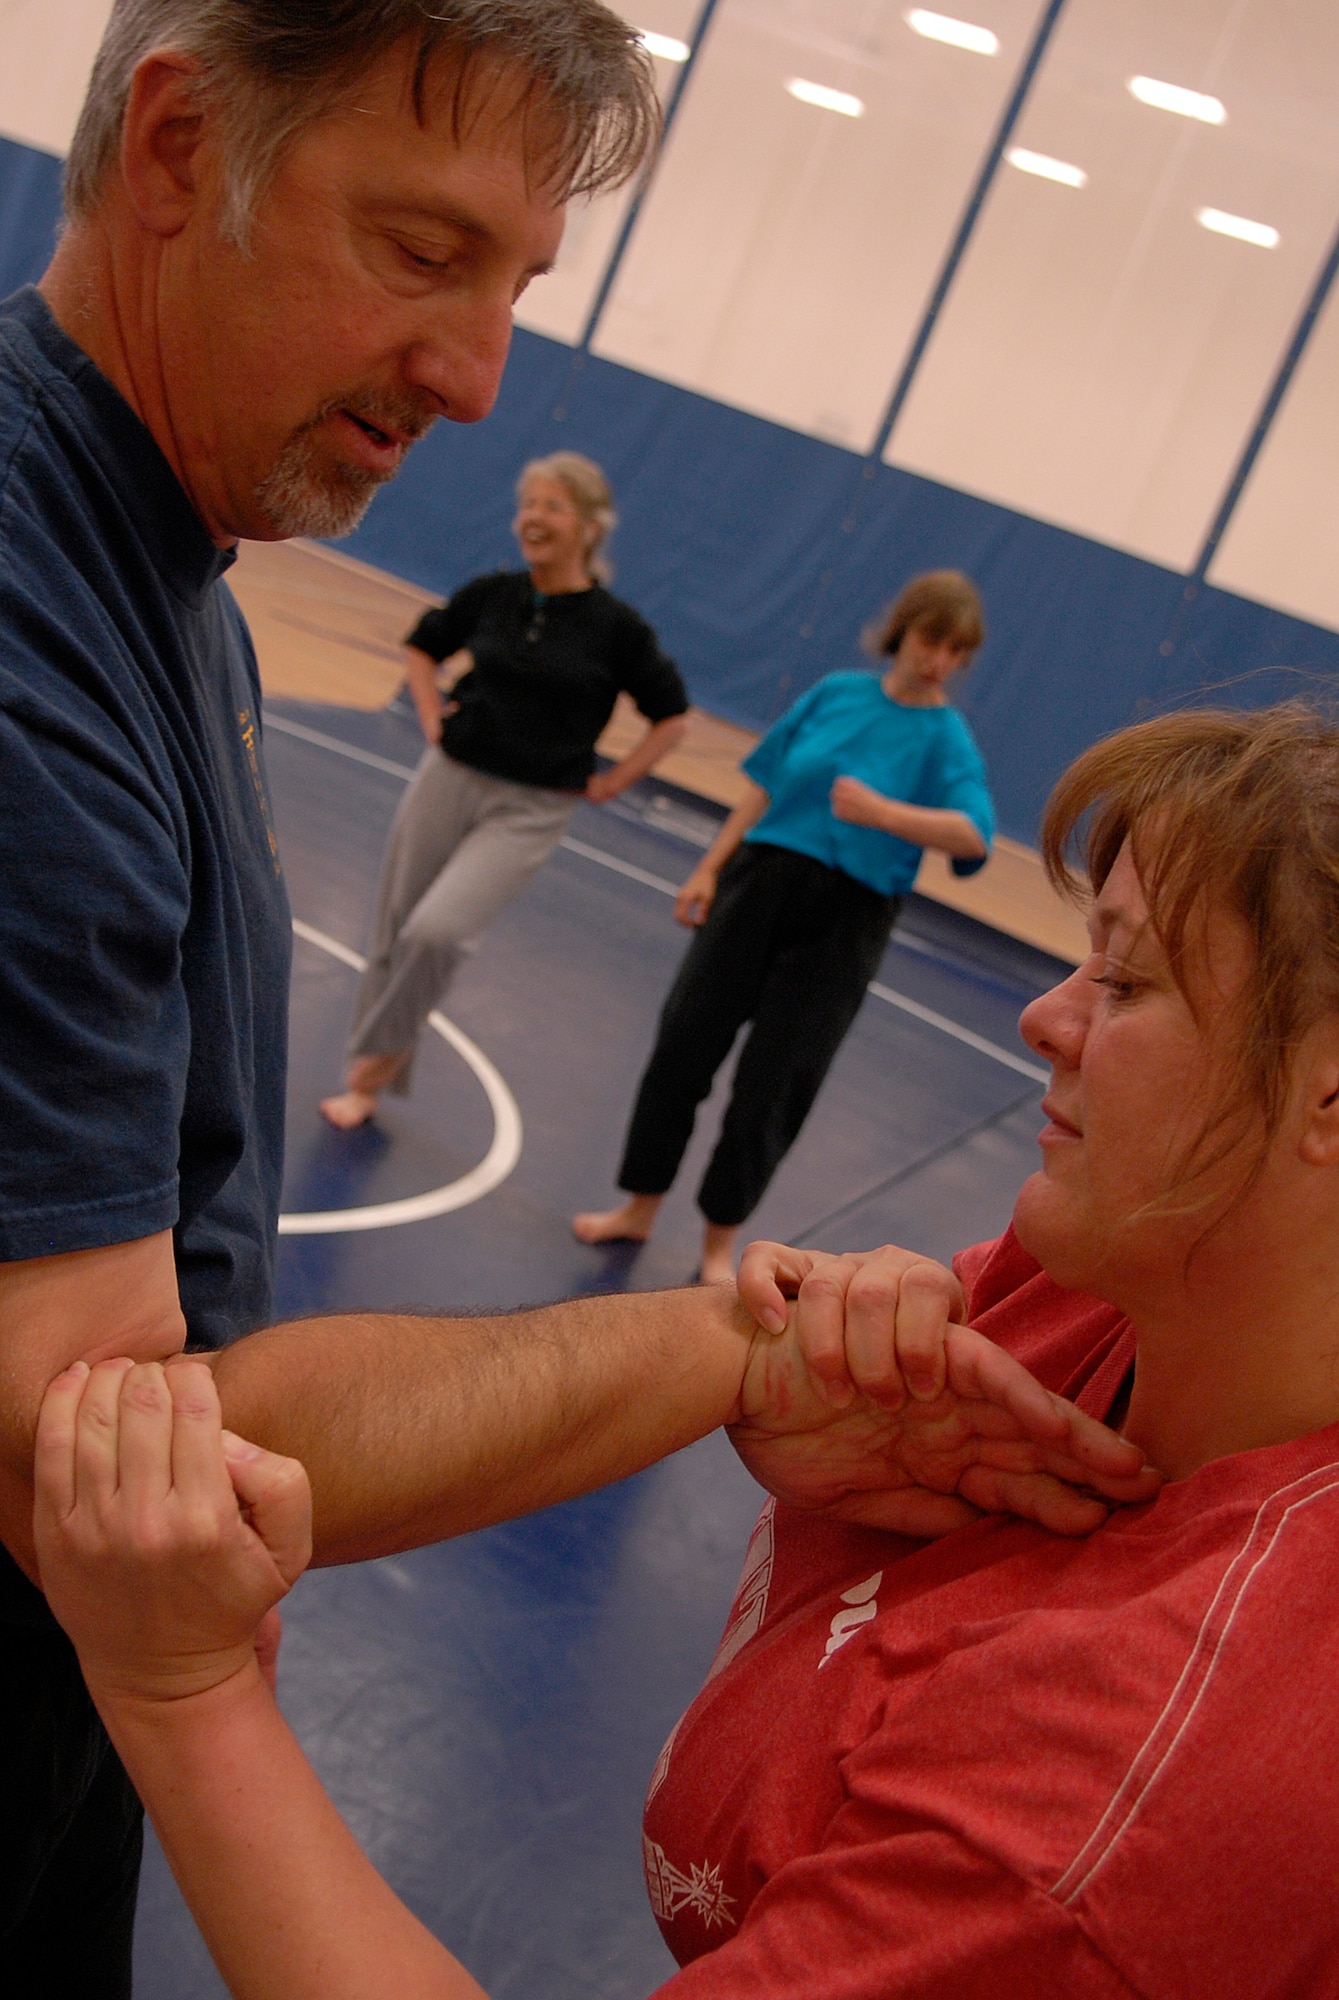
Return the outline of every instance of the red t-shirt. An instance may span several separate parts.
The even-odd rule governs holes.
[[[766,1506],[751,1541],[740,1588],[711,1678],[662,1753],[648,1797],[644,1846],[652,1906],[683,1970],[660,1991],[670,2000],[758,1995],[771,2000],[1129,2000],[1247,2000],[1339,1994],[1339,1424],[1296,1441],[1215,1461],[1080,1541],[994,1517],[927,1544]],[[1009,1235],[960,1259],[974,1324],[1019,1356],[1043,1382],[1103,1416],[1134,1359],[1131,1329],[1114,1309],[1055,1286]]]

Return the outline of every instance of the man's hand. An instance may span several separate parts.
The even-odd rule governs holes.
[[[1162,1480],[1136,1447],[1042,1386],[1004,1350],[950,1317],[964,1309],[961,1288],[951,1272],[930,1260],[893,1248],[840,1258],[757,1243],[745,1252],[739,1279],[741,1300],[763,1323],[750,1357],[732,1440],[756,1478],[790,1504],[922,1538],[947,1533],[987,1512],[1011,1512],[1060,1533],[1087,1534],[1104,1521],[1111,1505],[1153,1498]],[[785,1331],[769,1333],[789,1302]]]
[[[222,1430],[218,1396],[207,1366],[182,1360],[167,1368],[121,1359],[90,1368],[79,1362],[53,1382],[43,1403],[37,1435],[35,1535],[41,1580],[53,1610],[74,1642],[94,1698],[172,1701],[215,1687],[255,1661],[257,1631],[304,1567],[310,1552],[310,1493],[300,1464],[265,1452]],[[263,1631],[267,1661],[278,1641],[272,1625]]]

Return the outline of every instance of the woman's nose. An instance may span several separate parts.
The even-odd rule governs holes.
[[[1091,990],[1091,976],[1085,967],[1080,967],[1068,978],[1033,1001],[1023,1010],[1019,1023],[1021,1036],[1032,1050],[1054,1066],[1077,1066],[1087,1026],[1086,998]]]

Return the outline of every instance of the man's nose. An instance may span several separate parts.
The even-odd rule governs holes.
[[[474,423],[487,416],[494,407],[509,349],[512,327],[510,298],[503,302],[463,304],[448,326],[415,344],[406,357],[404,372],[408,385],[433,397],[443,417],[459,423]]]

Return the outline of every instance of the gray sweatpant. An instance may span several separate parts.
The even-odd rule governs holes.
[[[402,1094],[407,1090],[415,1041],[424,1019],[442,997],[461,958],[474,949],[481,930],[517,896],[552,853],[577,802],[577,795],[498,778],[459,763],[431,747],[423,758],[396,815],[382,869],[369,962],[358,989],[349,1056],[405,1054],[409,1058],[389,1087]]]

